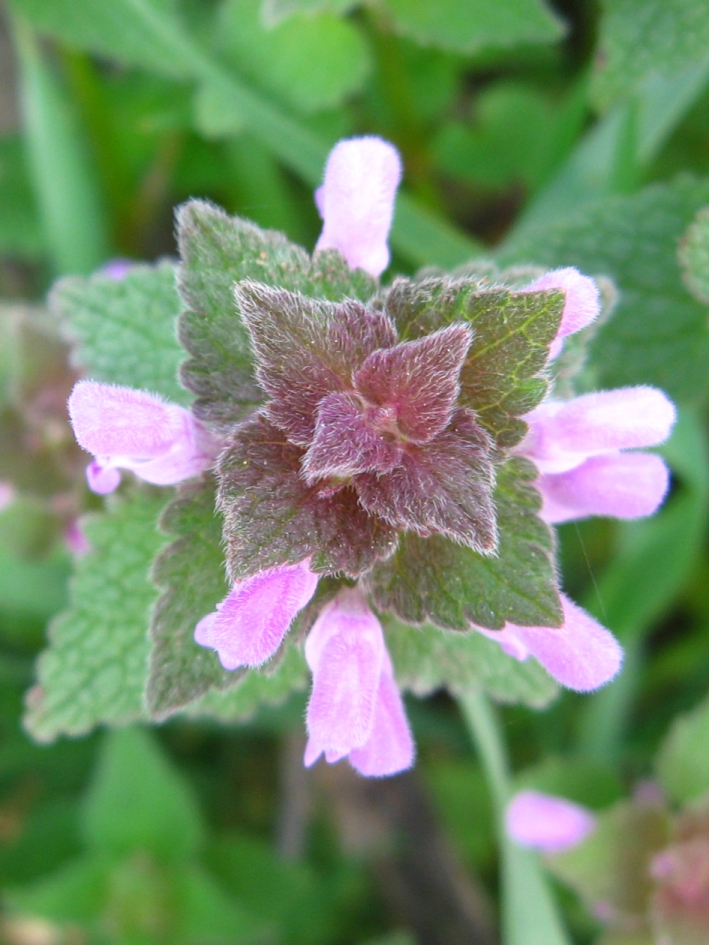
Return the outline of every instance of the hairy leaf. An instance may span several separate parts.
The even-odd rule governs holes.
[[[385,0],[385,5],[391,16],[396,29],[420,43],[467,54],[472,54],[491,49],[505,49],[523,44],[553,42],[563,35],[563,26],[543,0],[441,0],[434,4],[427,0]]]
[[[679,258],[682,268],[684,281],[690,292],[700,301],[709,305],[709,208],[704,208],[697,215],[695,219],[686,232],[680,245]]]
[[[382,520],[363,511],[353,488],[346,487],[334,492],[329,485],[308,486],[301,475],[302,450],[288,442],[284,434],[261,416],[241,427],[227,445],[218,462],[219,487],[218,504],[224,515],[224,535],[227,546],[227,567],[234,580],[242,579],[261,570],[285,563],[297,563],[312,554],[312,570],[356,576],[369,569],[375,561],[391,554],[396,545],[396,532]]]
[[[445,535],[486,555],[494,551],[498,543],[493,500],[494,472],[489,438],[477,423],[471,410],[459,409],[454,412],[450,425],[430,442],[422,445],[408,444],[404,451],[400,464],[388,472],[363,474],[355,477],[354,484],[364,508],[386,520],[396,528],[410,530],[425,537],[435,534]]]
[[[709,8],[703,0],[643,0],[642,4],[634,0],[603,0],[597,66],[591,88],[592,96],[599,107],[606,108],[617,99],[633,93],[645,78],[651,75],[673,76],[683,72],[688,66],[709,56]]]
[[[477,280],[451,280],[432,278],[416,283],[401,279],[395,281],[386,299],[387,310],[405,337],[418,337],[451,322],[463,321],[473,329],[473,340],[460,376],[461,392],[459,404],[475,410],[482,425],[493,435],[500,446],[511,447],[525,435],[526,425],[519,417],[534,408],[543,398],[548,385],[542,373],[547,362],[549,347],[557,332],[565,298],[558,292],[518,293],[503,289],[480,291]]]
[[[430,625],[415,628],[402,623],[386,614],[383,621],[389,653],[392,657],[398,684],[419,696],[425,696],[445,686],[454,696],[475,687],[483,689],[498,701],[506,703],[521,703],[537,709],[546,707],[558,692],[558,685],[533,658],[520,662],[506,655],[495,642],[474,631],[462,634],[443,631]]]
[[[362,271],[350,272],[342,256],[334,251],[316,254],[314,260],[280,233],[263,230],[246,220],[229,216],[220,209],[201,201],[191,201],[178,212],[178,239],[182,261],[179,278],[179,290],[187,310],[180,319],[179,332],[181,342],[191,356],[182,367],[181,375],[184,385],[197,396],[195,411],[200,418],[214,424],[229,424],[242,419],[254,406],[262,402],[263,394],[254,379],[248,333],[237,311],[233,295],[234,284],[247,279],[316,297],[337,300],[345,298],[368,299],[375,291],[374,281]]]
[[[602,387],[654,383],[680,402],[702,399],[709,376],[709,333],[705,307],[694,300],[683,286],[677,256],[677,243],[700,208],[709,203],[709,183],[684,177],[669,184],[653,185],[631,196],[606,198],[583,208],[567,219],[523,235],[503,252],[503,264],[532,261],[552,268],[571,265],[590,275],[607,275],[614,279],[621,293],[613,317],[601,326],[591,344],[589,362]]]
[[[57,283],[50,296],[50,306],[62,321],[66,335],[76,344],[75,363],[93,380],[130,386],[159,394],[174,403],[188,404],[192,398],[178,382],[178,370],[183,354],[176,337],[176,321],[180,311],[180,301],[176,288],[175,266],[167,261],[154,266],[137,265],[120,280],[99,273],[88,278],[68,277]]]
[[[159,526],[174,539],[160,554],[153,569],[153,580],[163,592],[153,612],[151,631],[153,646],[150,659],[150,676],[147,689],[147,706],[153,717],[161,719],[194,701],[211,688],[225,689],[237,682],[244,671],[230,672],[222,668],[216,652],[194,643],[194,629],[200,619],[213,611],[229,592],[230,587],[225,575],[221,542],[221,520],[215,509],[215,484],[210,477],[199,482],[186,484],[164,513]]]
[[[553,534],[537,515],[541,504],[538,493],[531,483],[537,478],[536,470],[527,461],[517,458],[509,461],[499,469],[495,500],[498,514],[499,550],[496,557],[486,557],[441,536],[424,539],[414,535],[404,535],[397,553],[388,560],[377,564],[367,579],[376,606],[411,624],[432,623],[443,628],[466,631],[473,624],[492,629],[501,629],[507,621],[520,625],[558,627],[563,623],[553,563]]]
[[[709,759],[706,749],[709,738],[709,700],[705,700],[693,712],[677,717],[661,747],[656,764],[660,781],[672,800],[679,804],[683,804],[695,801],[704,795],[709,795]]]
[[[81,524],[93,550],[77,560],[75,576],[71,585],[71,606],[51,623],[49,630],[49,645],[39,658],[36,685],[28,694],[25,724],[29,732],[39,741],[50,741],[61,734],[80,735],[101,723],[120,725],[144,717],[142,697],[148,671],[149,643],[148,636],[149,614],[158,594],[148,576],[152,562],[166,541],[157,529],[157,521],[166,499],[151,492],[138,492],[127,498],[118,498],[109,503],[108,513],[90,516]]]

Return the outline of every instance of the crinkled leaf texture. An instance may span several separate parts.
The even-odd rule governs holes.
[[[706,747],[709,742],[709,698],[692,712],[678,717],[674,722],[662,745],[656,761],[657,772],[662,785],[672,800],[679,804],[695,802],[704,796],[709,797],[709,758]]]
[[[37,685],[28,692],[25,726],[37,740],[50,741],[60,735],[81,735],[100,723],[120,725],[145,717],[142,699],[148,671],[149,643],[148,635],[149,615],[158,594],[149,577],[152,561],[165,543],[165,537],[158,531],[157,522],[165,503],[165,496],[142,490],[127,497],[109,500],[106,512],[88,517],[82,524],[93,550],[76,561],[76,572],[71,584],[71,606],[53,621],[49,629],[49,644],[38,660]]]
[[[166,261],[153,266],[137,265],[119,280],[99,272],[87,278],[68,277],[58,282],[50,294],[50,307],[61,321],[65,334],[75,344],[74,361],[91,379],[137,388],[159,394],[173,403],[188,404],[193,398],[178,382],[178,372],[183,353],[176,337],[176,322],[181,306],[176,287],[175,263]]]
[[[680,244],[679,257],[682,268],[684,281],[690,292],[700,301],[709,305],[709,207],[701,209],[685,234]]]
[[[181,376],[186,388],[196,395],[195,412],[201,420],[217,426],[226,426],[239,421],[265,397],[255,381],[248,335],[233,298],[233,284],[249,279],[267,285],[300,292],[308,296],[339,301],[344,298],[365,300],[373,296],[377,284],[362,271],[350,272],[343,257],[335,251],[319,252],[312,260],[301,247],[291,244],[283,234],[262,229],[242,218],[230,217],[218,208],[201,201],[191,201],[178,211],[178,239],[182,261],[179,278],[179,290],[186,309],[179,322],[179,338],[191,357],[182,366]]]
[[[564,302],[563,294],[555,291],[516,293],[504,288],[481,289],[478,279],[428,278],[419,283],[397,278],[386,297],[387,310],[404,338],[416,338],[455,322],[468,324],[473,329],[473,339],[460,375],[461,393],[458,405],[474,409],[482,426],[493,436],[500,447],[511,447],[520,441],[526,431],[526,425],[520,417],[535,407],[543,398],[547,390],[547,380],[544,373],[550,346],[559,328]]]
[[[554,538],[551,530],[537,515],[541,505],[539,494],[532,484],[537,476],[535,468],[526,460],[516,457],[500,467],[495,495],[498,514],[499,552],[497,556],[484,556],[441,536],[424,539],[412,534],[403,535],[397,552],[388,560],[378,563],[366,577],[376,606],[411,624],[431,623],[442,628],[465,631],[473,624],[491,629],[502,629],[506,621],[525,626],[562,626],[562,615],[554,567]]]

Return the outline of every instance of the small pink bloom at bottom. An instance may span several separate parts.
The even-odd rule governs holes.
[[[519,626],[509,623],[499,632],[476,627],[479,632],[499,643],[508,654],[521,661],[533,655],[549,674],[564,686],[573,690],[584,692],[596,689],[610,681],[619,671],[623,656],[622,648],[612,634],[562,593],[561,598],[564,622],[560,628]]]
[[[304,761],[310,767],[323,753],[329,763],[347,757],[358,772],[368,776],[387,776],[406,769],[413,763],[414,748],[401,697],[393,677],[393,669],[386,649],[381,625],[359,590],[347,588],[327,605],[314,625],[306,643],[306,658],[313,673],[313,688],[306,719],[309,737]]]
[[[508,805],[505,816],[505,828],[508,836],[520,845],[551,853],[559,852],[576,846],[589,836],[595,826],[595,817],[589,810],[564,798],[526,789],[516,794]]]
[[[216,650],[223,667],[228,670],[234,670],[241,666],[259,666],[266,662],[279,648],[295,616],[312,598],[318,583],[318,575],[311,571],[307,559],[295,565],[284,565],[261,572],[241,582],[236,582],[231,592],[215,611],[201,619],[195,629],[195,641],[199,644]]]

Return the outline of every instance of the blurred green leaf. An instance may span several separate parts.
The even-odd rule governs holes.
[[[562,24],[542,0],[439,0],[435,4],[425,0],[385,0],[385,7],[396,29],[424,45],[429,44],[457,52],[472,54],[489,49],[499,49],[534,43],[549,43],[560,39],[564,31]]]
[[[646,76],[657,73],[667,76],[679,73],[691,63],[709,56],[709,9],[703,0],[644,0],[639,4],[634,0],[603,0],[596,73],[592,85],[592,96],[599,107],[604,108],[620,97],[631,94]]]
[[[92,783],[83,805],[84,831],[88,845],[113,857],[121,857],[137,851],[147,851],[164,861],[189,859],[203,841],[201,818],[191,791],[180,775],[167,760],[152,735],[142,728],[134,726],[120,730],[108,731],[104,737]]]
[[[267,26],[273,26],[294,14],[315,14],[325,12],[339,14],[343,14],[358,4],[361,0],[261,0],[261,20]]]
[[[271,914],[255,919],[252,904],[238,887],[232,891],[249,904],[246,908],[223,891],[209,874],[200,867],[192,866],[182,872],[177,878],[175,893],[179,898],[179,905],[176,911],[180,917],[177,934],[178,941],[187,945],[258,945],[262,942],[273,943],[272,931],[273,919]]]
[[[672,800],[679,804],[690,803],[709,793],[709,753],[707,749],[709,742],[709,700],[705,700],[693,711],[676,719],[661,746],[656,762],[657,772],[662,785]]]
[[[574,265],[587,274],[612,276],[620,291],[620,300],[612,318],[601,326],[591,346],[590,365],[597,371],[599,386],[610,387],[643,383],[655,384],[680,401],[698,401],[704,396],[709,376],[709,333],[705,308],[690,297],[682,283],[675,245],[700,207],[709,202],[709,182],[681,178],[670,184],[650,186],[631,196],[606,198],[581,209],[564,220],[521,234],[502,253],[503,264],[535,262],[550,267]]]
[[[25,156],[21,139],[13,136],[0,139],[0,205],[2,209],[0,216],[0,253],[21,257],[34,258],[41,254],[43,247],[43,235],[40,223],[35,199],[27,173]]]
[[[11,910],[26,916],[37,916],[52,922],[90,923],[99,911],[106,895],[109,881],[107,864],[99,862],[92,855],[83,855],[62,866],[55,872],[26,886],[5,891],[4,899]]]
[[[216,23],[216,43],[228,60],[245,75],[287,104],[305,113],[335,106],[347,96],[360,89],[370,69],[368,50],[362,35],[352,23],[328,13],[293,16],[268,30],[259,19],[260,0],[225,0]]]
[[[81,735],[99,723],[124,724],[144,716],[142,697],[147,675],[149,650],[148,634],[149,612],[158,595],[148,576],[152,561],[166,540],[157,530],[157,519],[165,503],[165,497],[149,492],[137,492],[129,497],[109,501],[108,512],[88,517],[81,523],[93,551],[77,560],[70,591],[71,605],[51,623],[49,630],[49,646],[40,656],[37,669],[38,685],[28,693],[25,727],[38,741],[51,741],[60,734]]]
[[[686,232],[680,244],[679,257],[683,272],[684,281],[692,294],[700,301],[709,304],[709,208],[703,208],[697,215],[695,219]]]
[[[138,388],[159,394],[171,402],[189,404],[191,397],[178,381],[178,368],[185,355],[176,338],[176,322],[182,305],[176,288],[175,263],[166,261],[154,266],[136,265],[121,280],[99,273],[87,279],[72,277],[58,281],[50,296],[50,307],[63,324],[66,336],[75,342],[75,361],[91,379]]]
[[[244,128],[244,122],[227,87],[208,83],[197,85],[194,95],[193,102],[194,121],[196,130],[207,139],[229,138],[239,133]]]

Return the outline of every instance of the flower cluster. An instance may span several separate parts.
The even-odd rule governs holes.
[[[499,543],[494,491],[497,464],[505,458],[474,410],[461,400],[461,385],[474,332],[462,319],[403,340],[385,304],[315,299],[294,291],[243,279],[235,288],[237,306],[248,333],[264,403],[220,441],[189,411],[143,392],[82,380],[71,395],[69,410],[78,442],[95,456],[87,471],[90,488],[102,494],[117,488],[122,468],[153,484],[168,485],[199,475],[216,464],[232,588],[225,600],[195,627],[196,643],[216,650],[225,669],[260,666],[276,654],[295,618],[312,603],[321,574],[346,577],[313,616],[304,651],[314,681],[307,716],[306,765],[323,755],[330,763],[345,757],[364,775],[383,777],[409,767],[415,751],[379,619],[369,605],[363,578],[375,563],[392,555],[402,535],[442,536],[483,556],[495,556]],[[653,513],[665,495],[669,475],[660,457],[632,450],[661,442],[671,429],[675,411],[663,393],[647,387],[587,395],[567,402],[545,401],[525,417],[529,432],[513,451],[537,465],[545,521],[552,523],[598,514],[632,517]],[[350,266],[378,277],[390,261],[387,240],[402,165],[394,148],[377,138],[342,141],[331,154],[316,202],[325,222],[316,250],[338,250]],[[532,655],[563,685],[585,692],[605,683],[617,672],[623,655],[612,635],[562,594],[563,621],[560,627],[506,626],[500,630],[476,627],[519,661]],[[571,268],[542,275],[518,294],[563,291],[566,300],[549,358],[558,356],[566,336],[587,326],[600,311],[595,282]],[[263,493],[289,524],[291,544],[281,547],[275,531],[262,558],[249,550],[250,522],[265,514],[258,504]]]

